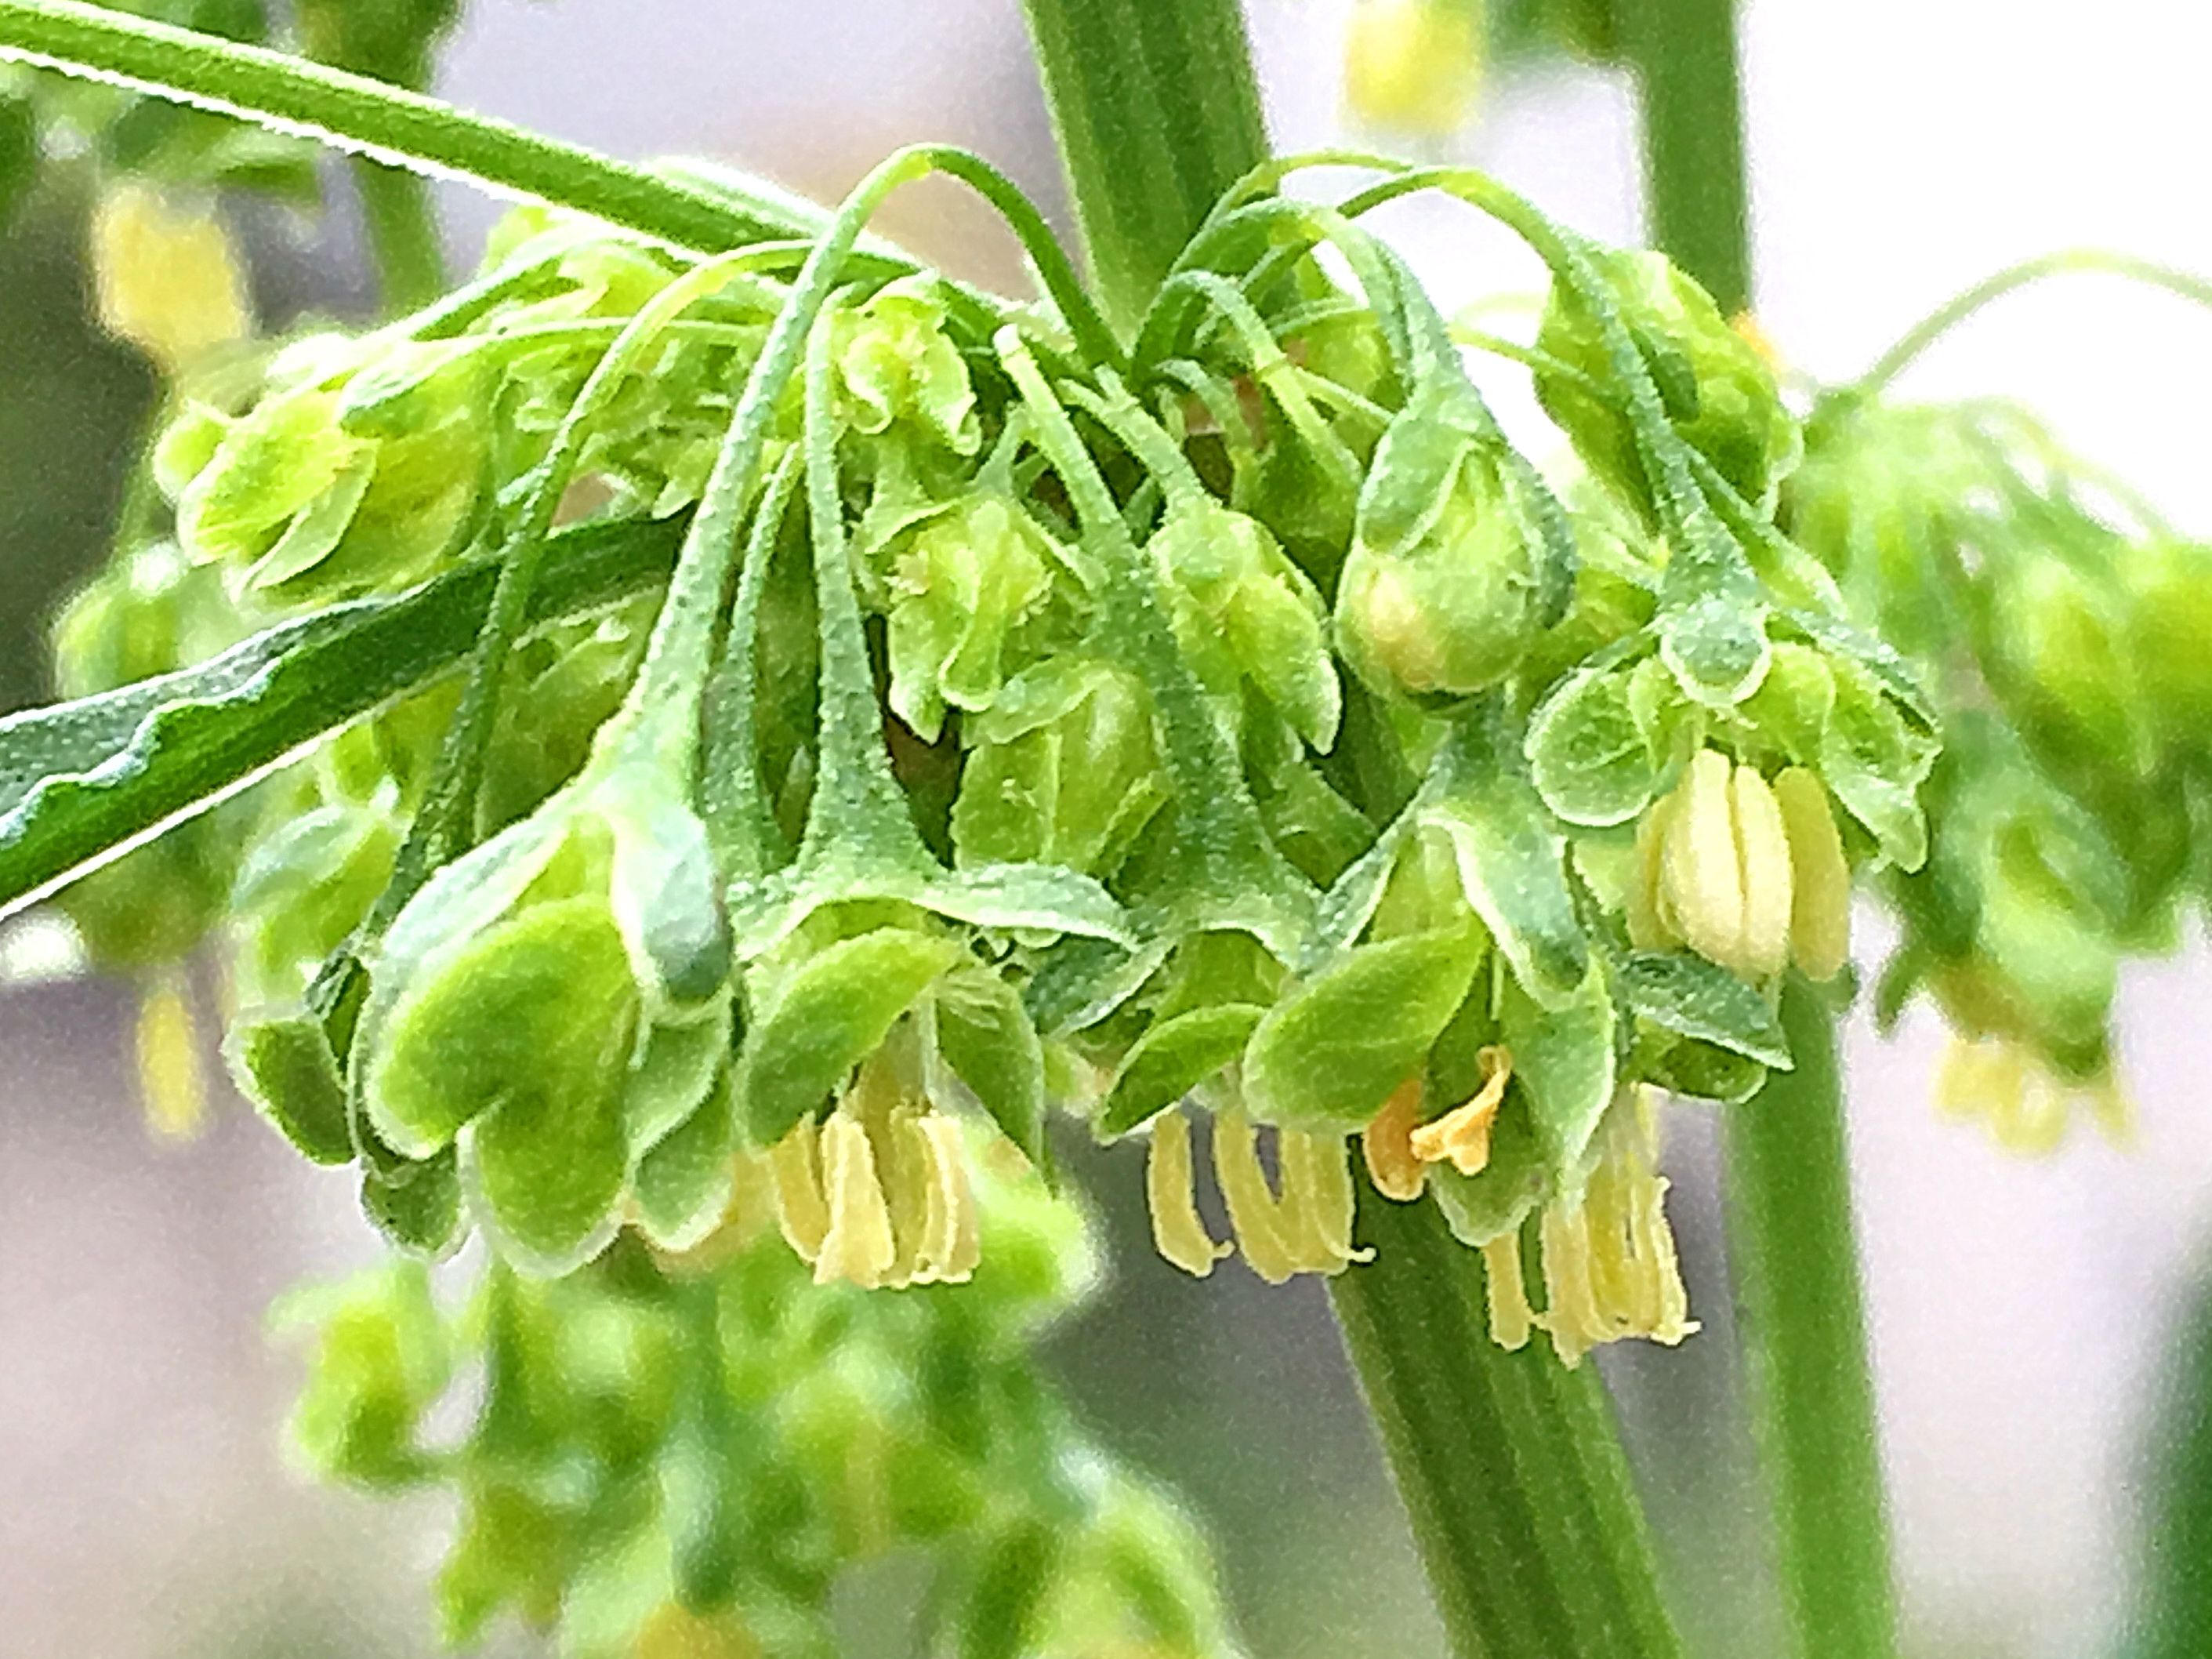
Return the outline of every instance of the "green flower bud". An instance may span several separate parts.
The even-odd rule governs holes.
[[[1678,430],[1747,501],[1770,506],[1778,485],[1796,465],[1803,449],[1797,422],[1783,404],[1771,368],[1758,349],[1724,320],[1712,300],[1698,284],[1656,251],[1594,254]],[[1568,377],[1537,372],[1538,398],[1595,473],[1647,514],[1652,490],[1629,421],[1613,404]],[[1614,368],[1595,321],[1574,296],[1556,283],[1536,343],[1538,349],[1601,386],[1614,385]]]
[[[2212,732],[2212,546],[2160,536],[2129,546],[2118,562],[2117,573],[2128,598],[2129,657],[2162,738],[2201,747]]]
[[[1373,690],[1413,695],[1468,695],[1493,686],[1516,671],[1540,631],[1538,574],[1526,529],[1496,463],[1473,441],[1401,420],[1382,441],[1361,501],[1359,532],[1338,588],[1334,614],[1340,647],[1352,669]]]
[[[2056,558],[2034,556],[2011,562],[1991,584],[1989,649],[1992,680],[2027,727],[2075,759],[2098,769],[2118,765],[2138,775],[2148,772],[2156,757],[2129,630],[2129,608],[2118,589]]]
[[[974,454],[980,440],[974,392],[965,363],[944,327],[945,311],[935,279],[920,274],[895,281],[837,319],[835,356],[848,418],[856,430],[871,434],[884,433],[902,420],[960,455]]]

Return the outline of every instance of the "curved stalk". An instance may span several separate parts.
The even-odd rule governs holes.
[[[2105,274],[2158,288],[2199,306],[2212,308],[2212,282],[2179,269],[2118,252],[2090,247],[2057,251],[2006,267],[1954,296],[1899,337],[1851,388],[1863,396],[1879,392],[1952,329],[1994,301],[2014,291],[2054,276],[2071,274]]]
[[[316,139],[401,168],[465,178],[501,193],[554,202],[679,247],[710,252],[753,241],[821,233],[827,217],[798,201],[702,189],[490,118],[469,113],[422,94],[272,51],[125,15],[77,0],[0,0],[0,58],[120,85]]]

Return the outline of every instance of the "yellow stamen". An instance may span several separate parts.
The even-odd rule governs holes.
[[[1340,1273],[1350,1261],[1371,1260],[1372,1249],[1355,1249],[1350,1241],[1355,1204],[1347,1162],[1348,1150],[1343,1137],[1287,1131],[1280,1131],[1278,1142],[1282,1193],[1279,1211],[1286,1239],[1304,1270],[1327,1274]]]
[[[1525,1346],[1535,1319],[1527,1297],[1518,1229],[1493,1239],[1481,1247],[1486,1268],[1490,1338],[1499,1347],[1511,1352]]]
[[[1784,819],[1774,793],[1754,767],[1744,763],[1735,768],[1730,787],[1742,904],[1739,957],[1735,967],[1752,977],[1766,978],[1780,973],[1789,960],[1793,905],[1793,871]]]
[[[136,1035],[136,1048],[145,1117],[150,1128],[163,1139],[180,1140],[196,1138],[206,1126],[207,1091],[186,981],[180,970],[168,970],[155,980],[141,998]]]
[[[1827,793],[1818,776],[1803,768],[1789,768],[1773,781],[1773,792],[1785,826],[1793,875],[1790,945],[1792,957],[1808,978],[1822,982],[1835,976],[1849,959],[1850,919],[1850,872]]]
[[[1170,1109],[1153,1120],[1149,1136],[1146,1176],[1147,1195],[1155,1246],[1164,1259],[1198,1278],[1209,1275],[1216,1261],[1231,1253],[1232,1246],[1213,1240],[1197,1212],[1194,1199],[1195,1179],[1188,1118],[1178,1109]]]
[[[1734,770],[1726,757],[1711,749],[1701,750],[1687,769],[1668,817],[1661,866],[1661,892],[1667,911],[1689,947],[1718,964],[1734,968],[1741,954],[1743,912],[1741,866],[1735,832],[1730,786]]]
[[[1278,1200],[1269,1187],[1260,1162],[1253,1124],[1240,1113],[1224,1111],[1215,1114],[1212,1141],[1216,1178],[1227,1206],[1237,1242],[1252,1271],[1270,1285],[1284,1283],[1300,1270],[1302,1264],[1285,1233]]]
[[[1449,1160],[1461,1175],[1473,1176],[1486,1167],[1490,1154],[1492,1128],[1511,1075],[1511,1055],[1504,1047],[1494,1045],[1480,1049],[1478,1058],[1485,1079],[1477,1095],[1434,1121],[1413,1130],[1409,1140],[1413,1154],[1424,1164]]]
[[[1425,1187],[1425,1166],[1413,1151],[1412,1136],[1418,1125],[1423,1085],[1418,1076],[1398,1088],[1362,1133],[1362,1153],[1372,1183],[1377,1192],[1395,1201],[1405,1202],[1419,1199]]]
[[[925,1146],[931,1179],[928,1220],[921,1256],[932,1280],[961,1284],[969,1279],[981,1258],[976,1207],[966,1164],[964,1143],[957,1121],[934,1110],[921,1116],[915,1126]]]
[[[805,1116],[768,1154],[775,1213],[781,1231],[795,1253],[811,1265],[817,1261],[831,1221],[823,1191],[818,1147],[819,1131],[814,1117]]]
[[[866,1128],[841,1110],[823,1125],[820,1141],[823,1176],[830,1220],[815,1265],[815,1282],[823,1285],[842,1279],[871,1289],[886,1284],[897,1257],[890,1212]]]

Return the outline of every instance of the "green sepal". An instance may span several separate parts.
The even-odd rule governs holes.
[[[461,1187],[456,1152],[450,1146],[428,1160],[382,1164],[363,1158],[360,1192],[362,1209],[378,1231],[399,1248],[427,1257],[442,1257],[458,1245],[465,1233]]]
[[[1690,951],[1647,952],[1632,953],[1617,964],[1616,982],[1625,1004],[1636,1016],[1670,1032],[1725,1048],[1771,1069],[1789,1070],[1792,1063],[1785,1036],[1767,997],[1729,971]]]
[[[1287,1128],[1341,1132],[1365,1126],[1399,1086],[1419,1073],[1427,1053],[1462,1003],[1488,944],[1482,929],[1469,926],[1363,945],[1283,998],[1269,1011],[1252,1035],[1243,1068],[1244,1095],[1255,1115]]]
[[[714,1077],[690,1115],[638,1159],[630,1182],[636,1225],[647,1239],[662,1250],[684,1251],[698,1244],[720,1224],[731,1196],[734,1176],[733,1157],[737,1145],[734,1095],[726,1066]]]
[[[317,1165],[337,1166],[352,1162],[356,1155],[346,1088],[321,1020],[303,1010],[244,1016],[233,1023],[222,1048],[232,1075],[240,1091],[298,1151]]]
[[[1243,1054],[1267,1009],[1251,1003],[1235,1002],[1190,1009],[1153,1022],[1124,1054],[1108,1089],[1096,1121],[1101,1137],[1115,1138],[1133,1131],[1188,1096],[1192,1091]]]
[[[1042,1171],[1048,1166],[1045,1139],[1045,1066],[1042,1043],[1018,993],[995,972],[980,967],[954,969],[938,981],[933,1010],[939,1054],[974,1096],[999,1129]]]
[[[1565,874],[1565,841],[1527,775],[1508,763],[1507,753],[1491,729],[1486,710],[1462,720],[1450,740],[1445,783],[1437,798],[1416,807],[1419,824],[1449,839],[1468,902],[1487,927],[1522,988],[1547,1006],[1559,1006],[1574,999],[1587,974],[1591,956]]]
[[[739,1073],[744,1128],[755,1146],[769,1146],[781,1139],[804,1116],[822,1108],[857,1066],[880,1046],[894,1024],[939,979],[962,961],[967,953],[954,941],[899,927],[879,927],[828,946],[796,969],[755,1016],[746,1034]]]
[[[1628,673],[1615,667],[1572,675],[1552,692],[1532,716],[1524,747],[1533,783],[1551,811],[1567,823],[1595,828],[1626,823],[1637,817],[1657,793],[1662,763],[1651,734],[1630,695]]]

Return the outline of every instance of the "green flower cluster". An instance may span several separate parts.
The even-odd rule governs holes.
[[[495,1263],[453,1310],[421,1264],[402,1261],[339,1285],[293,1292],[273,1319],[309,1343],[309,1377],[293,1419],[294,1444],[320,1475],[382,1493],[444,1486],[459,1496],[459,1524],[435,1587],[444,1639],[468,1645],[502,1613],[556,1632],[562,1653],[582,1659],[830,1656],[840,1650],[829,1615],[831,1586],[848,1570],[895,1552],[921,1554],[931,1572],[917,1653],[1176,1659],[1234,1659],[1203,1542],[1171,1502],[1093,1444],[1034,1371],[1027,1351],[1038,1327],[1073,1306],[1096,1274],[1085,1223],[986,1154],[986,1238],[996,1270],[971,1285],[893,1299],[817,1290],[771,1231],[765,1168],[756,1162],[717,1232],[689,1255],[659,1255],[630,1237],[567,1279],[534,1281]],[[444,1429],[460,1400],[473,1402],[458,1431]]]
[[[2008,404],[1911,405],[1838,392],[1825,399],[1808,425],[1808,462],[1789,485],[1785,515],[1794,534],[1833,572],[1854,610],[1924,666],[1947,710],[1943,756],[1929,782],[1936,831],[1925,865],[1885,884],[1904,935],[1882,980],[1878,1009],[1893,1020],[1917,993],[1931,994],[1960,1039],[1938,1087],[1944,1102],[2021,1150],[2047,1150],[2064,1136],[2075,1103],[2087,1105],[2110,1133],[2124,1134],[2129,1114],[2117,1074],[2112,1010],[2122,960],[2175,947],[2185,913],[2204,892],[2207,718],[2212,708],[2212,550],[2179,537],[2118,486],[2075,459],[2031,416]]]
[[[470,288],[385,331],[287,346],[234,406],[183,410],[156,452],[180,581],[228,607],[232,628],[305,626],[490,565],[498,573],[469,674],[384,708],[271,786],[224,906],[240,963],[229,1052],[241,1085],[311,1158],[358,1167],[368,1211],[401,1243],[438,1254],[478,1229],[512,1267],[555,1278],[599,1258],[624,1231],[683,1251],[714,1227],[749,1158],[768,1155],[781,1230],[819,1280],[900,1287],[988,1275],[989,1245],[957,1120],[987,1122],[1048,1180],[1047,1113],[1072,1111],[1104,1138],[1148,1133],[1160,1247],[1195,1273],[1224,1253],[1200,1218],[1186,1100],[1211,1110],[1213,1169],[1245,1260],[1270,1280],[1356,1261],[1351,1136],[1383,1194],[1435,1196],[1462,1239],[1487,1251],[1501,1341],[1543,1328],[1570,1364],[1595,1341],[1688,1331],[1640,1085],[1732,1101],[1790,1059],[1772,1010],[1784,969],[1840,969],[1852,862],[1923,860],[1917,789],[1935,754],[1926,707],[1898,658],[1849,624],[1833,581],[1771,517],[1801,439],[1764,363],[1664,262],[1595,251],[1474,173],[1401,173],[1332,209],[1255,183],[1221,204],[1127,341],[1108,331],[1026,207],[969,157],[931,150],[895,157],[818,235],[688,261],[570,219],[525,215]],[[1460,195],[1527,237],[1555,276],[1535,362],[1539,395],[1588,465],[1571,511],[1491,417],[1440,315],[1361,214],[1416,187]],[[882,191],[933,165],[979,183],[1029,236],[1050,303],[1015,308],[908,266],[858,234]],[[532,621],[554,541],[660,524],[683,540],[665,597]],[[161,666],[129,641],[162,632],[112,579],[63,635],[75,660]],[[1522,1244],[1540,1254],[1545,1308],[1522,1291]]]

